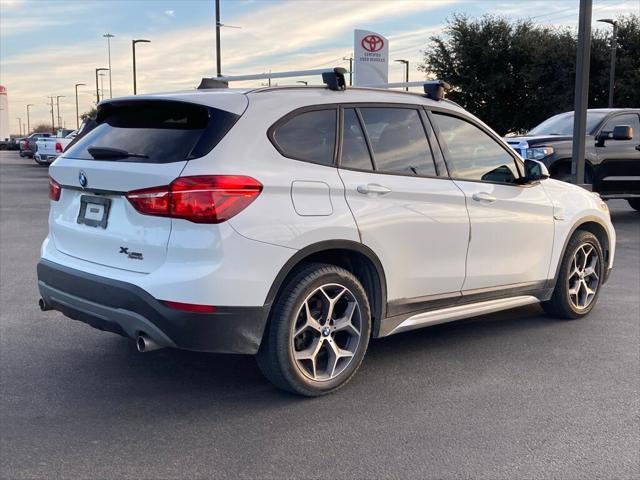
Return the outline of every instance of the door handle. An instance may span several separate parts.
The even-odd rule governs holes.
[[[474,193],[471,198],[475,201],[487,203],[492,203],[496,201],[496,197],[493,196],[488,193],[484,192],[480,192],[478,193]]]
[[[370,194],[383,195],[391,192],[391,189],[381,185],[373,183],[370,183],[365,185],[360,185],[357,187],[357,191],[362,194]]]

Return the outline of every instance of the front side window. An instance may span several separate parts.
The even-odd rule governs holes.
[[[360,109],[365,128],[372,147],[376,171],[408,175],[436,176],[436,171],[431,151],[421,119],[417,110],[409,108],[388,108],[366,107]]]
[[[276,128],[273,139],[283,154],[288,157],[325,165],[333,165],[336,139],[336,121],[337,111],[333,109],[308,111],[292,116]]]
[[[441,114],[434,113],[433,117],[439,130],[439,138],[448,153],[446,159],[451,177],[464,180],[481,181],[504,183],[516,183],[519,177],[514,158],[497,142],[477,126],[459,118]]]

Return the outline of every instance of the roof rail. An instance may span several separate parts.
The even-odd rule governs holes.
[[[402,82],[382,84],[372,85],[366,85],[365,88],[391,88],[414,87],[423,87],[426,97],[437,101],[444,100],[446,92],[451,88],[449,84],[442,80],[431,80],[429,81],[424,81]]]
[[[324,83],[331,82],[332,85],[339,86],[340,82],[339,77],[342,76],[342,86],[344,87],[344,74],[349,72],[346,69],[338,67],[334,68],[327,68],[307,70],[288,71],[280,72],[271,72],[256,74],[203,78],[197,89],[220,88],[228,88],[228,83],[236,81],[263,80],[279,78],[298,77],[321,75]],[[336,88],[338,90],[344,90],[344,88]],[[325,81],[325,74],[329,74],[326,79]]]

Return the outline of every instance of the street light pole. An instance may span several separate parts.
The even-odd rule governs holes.
[[[611,58],[610,73],[609,92],[608,107],[613,109],[613,103],[615,83],[615,69],[616,65],[617,43],[618,26],[618,22],[612,19],[599,19],[598,22],[607,23],[612,25],[613,29],[611,41]]]
[[[132,42],[133,64],[133,94],[136,95],[137,93],[136,67],[136,44],[139,43],[148,43],[152,42],[150,40],[140,39],[133,39]]]
[[[221,56],[220,33],[221,24],[220,19],[220,0],[215,0],[215,5],[216,27],[216,67],[217,77],[221,77]]]
[[[102,98],[106,97],[105,96],[104,89],[104,78],[105,74],[103,73],[99,73],[100,81],[100,89],[102,93]]]
[[[409,83],[409,61],[404,59],[399,59],[394,61],[401,63],[405,65],[405,82]],[[407,87],[405,87],[405,91],[407,91],[410,89]]]
[[[19,121],[19,136],[20,136],[24,135],[22,133],[22,119],[20,117],[16,117]]]
[[[114,35],[109,33],[107,33],[102,36],[106,38],[107,38],[108,46],[108,62],[109,78],[110,98],[112,98],[112,77],[111,62],[110,43],[110,39],[114,37]],[[103,93],[103,98],[104,96],[104,91]]]
[[[75,84],[75,93],[76,113],[76,119],[77,129],[79,129],[79,115],[78,96],[78,86],[86,86],[86,84],[82,83],[77,83],[79,84]]]
[[[353,62],[354,58],[351,56],[349,57],[343,57],[343,61],[349,61],[349,86],[352,86],[353,70]]]
[[[100,71],[105,71],[110,69],[106,68],[96,68],[95,71],[95,77],[96,93],[96,97],[97,101],[96,102],[96,106],[100,101],[100,97],[98,79],[98,75]]]
[[[32,106],[34,106],[34,104],[28,104],[26,105],[27,119],[27,135],[29,134],[30,130],[30,113],[29,108]]]
[[[56,95],[57,111],[57,116],[58,124],[58,128],[61,128],[61,120],[59,110],[59,98],[65,98],[65,96],[63,95],[58,95],[57,97]]]
[[[584,185],[586,132],[586,127],[588,100],[591,35],[592,0],[580,0],[578,31],[574,104],[574,117],[572,151],[572,178],[577,185]]]
[[[49,96],[50,100],[51,104],[50,102],[52,125],[52,133],[56,132],[55,131],[54,111],[54,106],[53,102],[55,97],[53,96]]]

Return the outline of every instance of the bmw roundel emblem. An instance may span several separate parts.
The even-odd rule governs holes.
[[[79,183],[82,188],[84,188],[86,187],[88,183],[88,179],[84,171],[81,170],[78,177]]]

